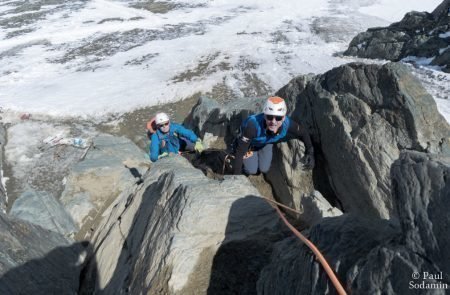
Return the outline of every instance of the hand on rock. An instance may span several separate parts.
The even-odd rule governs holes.
[[[196,152],[201,153],[204,149],[203,145],[200,139],[198,139],[195,144],[194,149]]]

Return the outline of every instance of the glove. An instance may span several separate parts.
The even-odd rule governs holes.
[[[307,170],[312,170],[314,168],[315,164],[315,160],[313,155],[311,154],[306,154],[302,160],[303,164],[303,168]]]
[[[170,155],[166,152],[163,153],[158,156],[158,160],[159,159],[169,156]]]
[[[204,149],[203,145],[200,139],[198,139],[195,144],[194,149],[196,152],[201,153]]]

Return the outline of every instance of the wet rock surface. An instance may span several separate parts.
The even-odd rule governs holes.
[[[431,58],[431,65],[436,65],[441,67],[443,71],[450,72],[450,59],[447,51],[450,44],[450,15],[448,11],[450,7],[450,2],[445,0],[432,13],[422,12],[409,12],[399,23],[394,23],[384,29],[383,27],[369,29],[365,32],[358,34],[351,42],[344,54],[367,58],[374,58],[385,59],[393,61],[398,61],[409,56],[424,58]]]

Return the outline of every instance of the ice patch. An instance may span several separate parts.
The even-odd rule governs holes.
[[[366,42],[364,42],[357,45],[357,47],[358,49],[362,49],[366,44]]]
[[[2,170],[0,170],[0,181],[4,191],[5,195],[5,204],[9,203],[8,202],[8,196],[6,188],[6,184],[9,179],[8,177],[4,177],[4,171]],[[5,208],[1,208],[4,214],[6,212]]]
[[[437,70],[441,70],[441,67],[439,66],[431,66],[430,64],[432,61],[436,56],[430,57],[429,58],[413,56],[408,56],[400,60],[403,62],[407,62],[412,63],[419,66],[426,66],[433,69]]]
[[[447,31],[449,32],[439,34],[439,37],[442,38],[446,38],[450,37],[450,31]]]

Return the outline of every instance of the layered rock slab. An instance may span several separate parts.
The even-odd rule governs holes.
[[[250,265],[255,269],[261,269],[266,262],[274,240],[278,240],[282,235],[279,222],[274,210],[267,202],[261,199],[258,192],[244,176],[226,178],[221,182],[209,179],[198,170],[194,169],[186,159],[177,156],[158,160],[144,177],[144,183],[136,186],[124,193],[103,215],[107,216],[94,237],[96,265],[98,265],[97,287],[89,285],[83,287],[83,293],[90,293],[96,288],[109,294],[117,294],[123,292],[156,294],[206,294],[209,289],[225,283],[218,278],[232,278],[239,281],[239,274],[247,272]],[[237,253],[248,253],[250,248],[254,259],[246,263],[241,259],[223,262],[220,254],[231,250]],[[255,289],[257,276],[242,282],[246,288]]]

